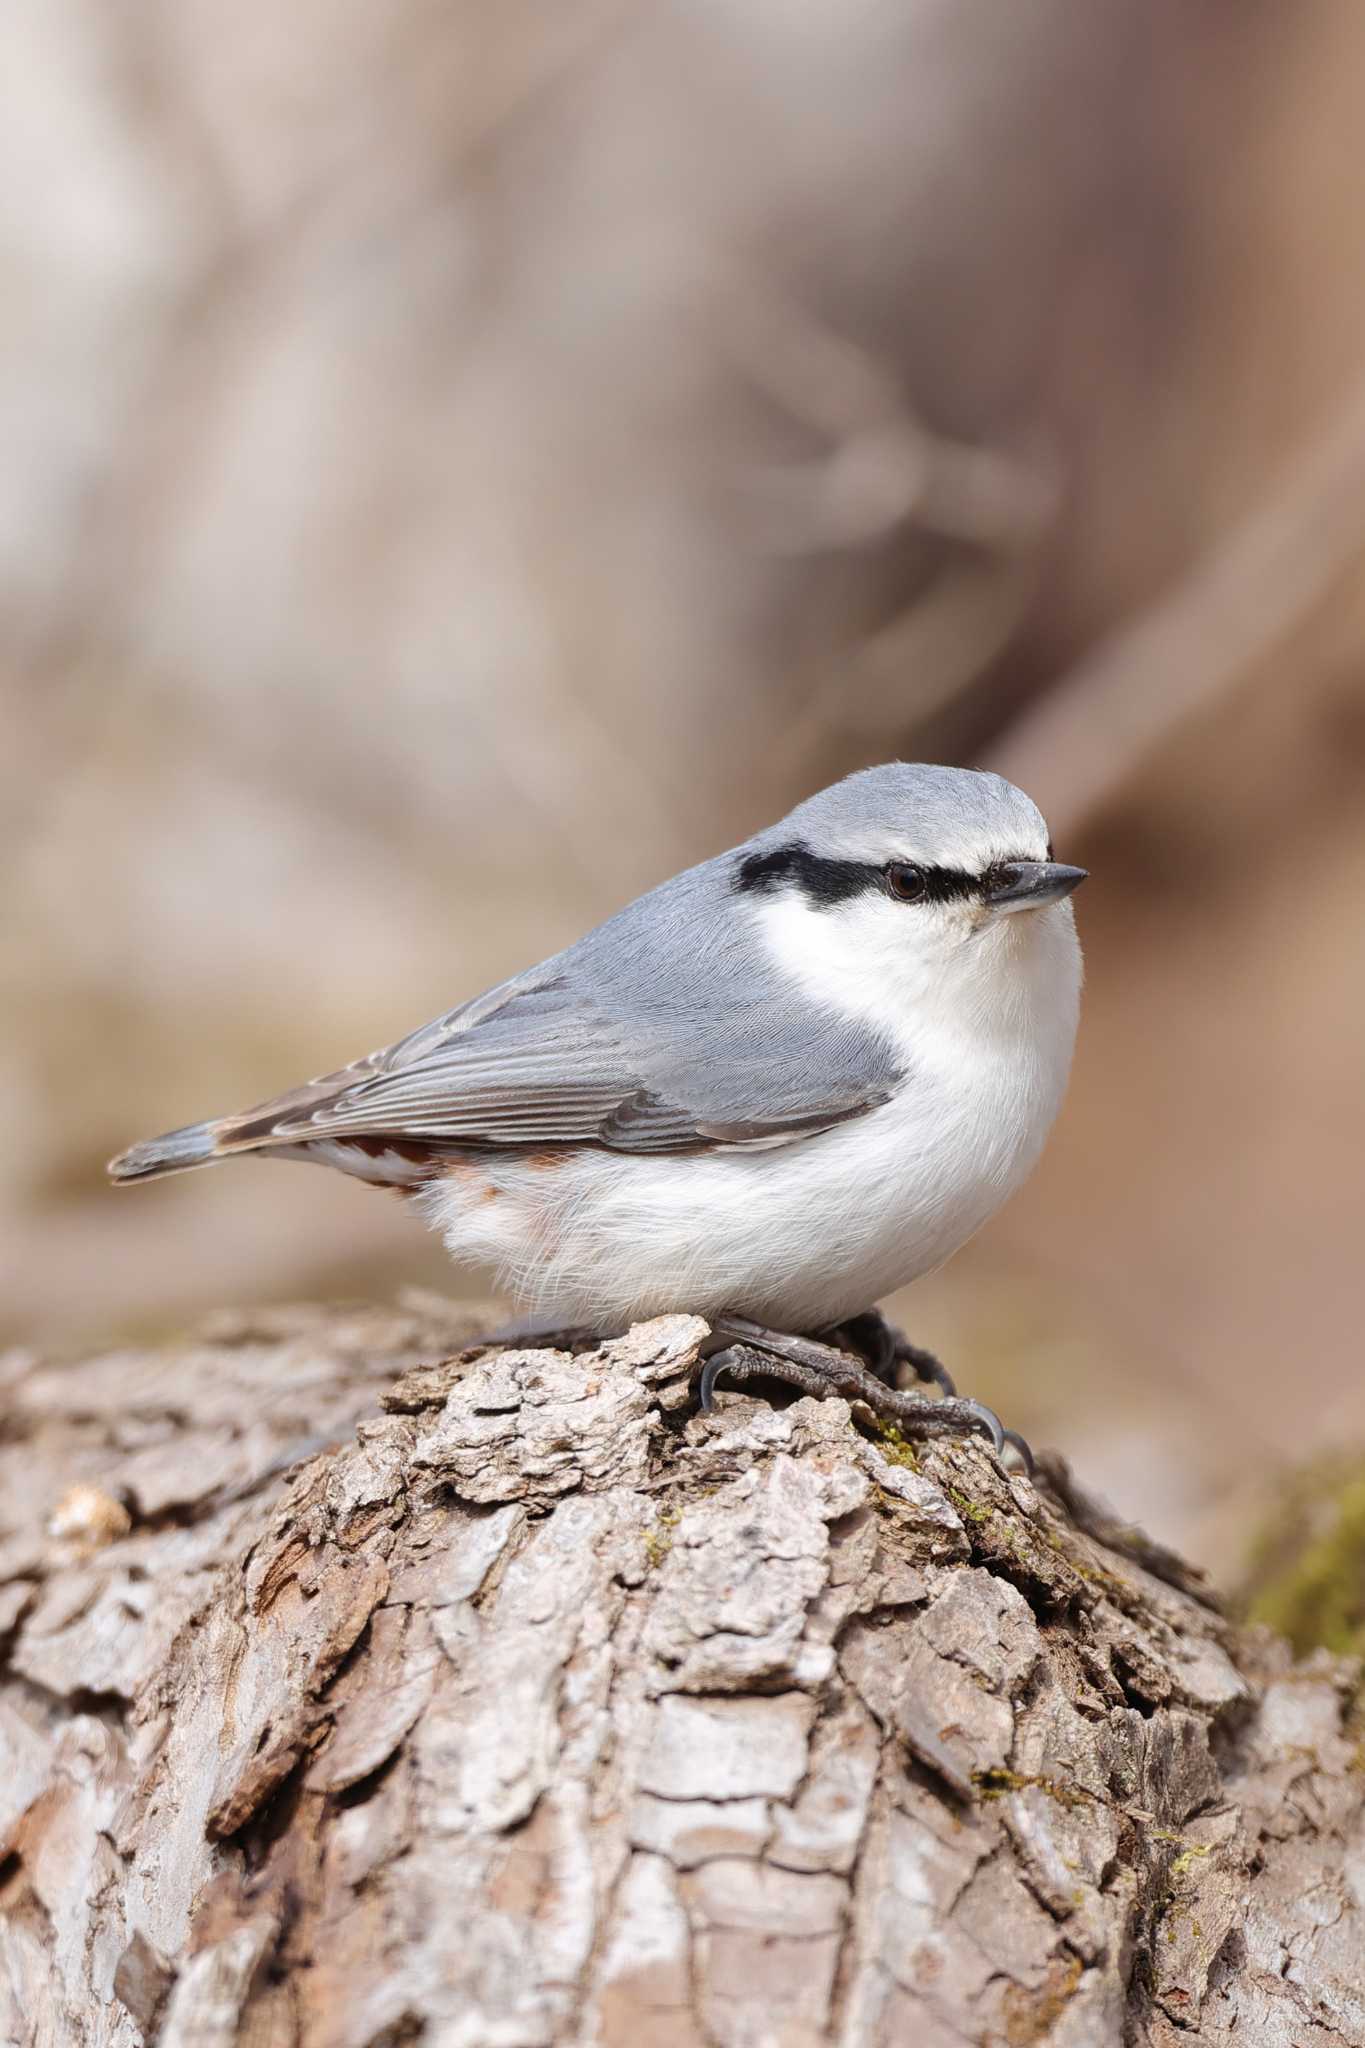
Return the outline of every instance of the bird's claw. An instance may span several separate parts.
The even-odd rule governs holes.
[[[1027,1441],[1019,1432],[1007,1428],[1004,1432],[1004,1444],[1013,1449],[1020,1460],[1027,1476],[1032,1479],[1035,1471],[1035,1458]]]
[[[699,1403],[702,1412],[708,1413],[713,1411],[715,1403],[715,1388],[720,1378],[734,1363],[734,1354],[740,1347],[730,1346],[705,1358],[698,1382]]]
[[[1002,1462],[1007,1445],[1012,1447],[1030,1473],[1034,1467],[1030,1450],[1022,1437],[1004,1428],[995,1412],[980,1402],[948,1393],[937,1399],[897,1389],[847,1352],[821,1342],[767,1330],[740,1318],[725,1318],[712,1328],[719,1347],[704,1361],[697,1387],[702,1412],[713,1411],[717,1384],[724,1373],[739,1381],[758,1376],[774,1378],[820,1400],[836,1394],[861,1403],[909,1433],[928,1435],[975,1432],[985,1436]]]
[[[1007,1438],[1007,1434],[997,1415],[985,1405],[969,1398],[955,1397],[954,1404],[961,1412],[967,1427],[977,1427],[989,1438],[996,1456],[1002,1458]],[[946,1401],[938,1405],[948,1405]]]
[[[937,1385],[946,1397],[955,1398],[957,1394],[956,1384],[951,1374],[933,1355],[918,1348],[907,1346],[904,1354],[919,1380],[925,1383]],[[908,1356],[911,1351],[914,1355]]]

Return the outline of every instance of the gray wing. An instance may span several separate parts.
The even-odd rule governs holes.
[[[590,1145],[637,1153],[777,1145],[807,1137],[869,1110],[888,1098],[885,1076],[825,1070],[798,1090],[739,1086],[733,1072],[720,1087],[703,1048],[692,1060],[682,1045],[644,1047],[582,988],[562,974],[506,983],[377,1054],[216,1127],[217,1150],[225,1151],[338,1139],[384,1140],[437,1151],[467,1146]],[[745,1114],[750,1099],[764,1106]]]

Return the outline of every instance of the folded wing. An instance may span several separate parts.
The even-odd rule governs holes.
[[[255,1149],[296,1149],[351,1141],[372,1154],[384,1145],[437,1155],[469,1148],[588,1144],[633,1154],[774,1146],[808,1137],[877,1106],[887,1091],[829,1080],[805,1101],[741,1116],[706,1101],[713,1093],[702,1061],[692,1073],[675,1055],[670,1075],[646,1077],[619,1027],[566,979],[507,984],[353,1065],[212,1126],[214,1156]]]

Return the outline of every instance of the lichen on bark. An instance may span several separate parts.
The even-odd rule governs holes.
[[[1250,1617],[1282,1633],[1302,1655],[1319,1646],[1345,1656],[1365,1656],[1365,1466],[1360,1461],[1335,1458],[1316,1462],[1297,1475],[1284,1492],[1254,1544],[1242,1600]]]
[[[588,2044],[625,2048],[1140,2044],[1365,2044],[1365,1793],[1350,1720],[1359,1667],[1235,1629],[1179,1563],[1092,1508],[1060,1468],[1007,1476],[979,1443],[885,1444],[838,1400],[776,1408],[736,1394],[701,1416],[690,1391],[705,1324],[666,1316],[588,1354],[480,1347],[455,1312],[429,1302],[396,1313],[301,1311],[221,1324],[185,1345],[58,1366],[9,1361],[0,1575],[5,1662],[0,1690],[0,2038],[85,2048],[207,2048],[240,2041],[304,2048]]]

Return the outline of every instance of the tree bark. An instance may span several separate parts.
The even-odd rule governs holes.
[[[704,1324],[667,1316],[589,1354],[477,1349],[456,1311],[425,1301],[402,1311],[296,1311],[217,1325],[192,1342],[61,1366],[8,1358],[0,1549],[0,2039],[43,2047],[533,2048],[567,2043],[619,2048],[961,2048],[961,2043],[1288,2048],[1365,2043],[1365,1795],[1354,1667],[1233,1629],[1178,1561],[1096,1513],[1053,1464],[1034,1482],[1004,1474],[978,1443],[903,1444],[865,1433],[843,1401],[772,1407],[738,1394],[697,1415],[689,1385]]]

